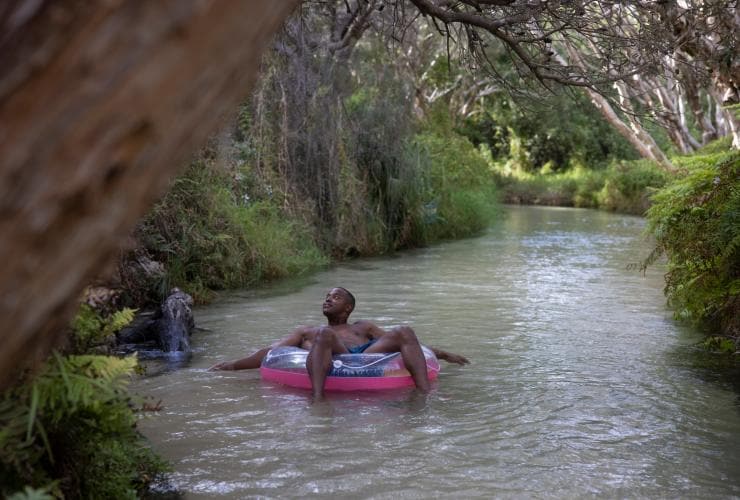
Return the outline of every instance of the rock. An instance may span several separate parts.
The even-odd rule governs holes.
[[[159,309],[159,316],[155,321],[156,340],[160,348],[166,352],[181,351],[190,353],[190,336],[195,325],[192,312],[193,298],[175,287]]]
[[[190,337],[195,326],[194,317],[192,312],[193,300],[191,296],[177,288],[173,288],[168,296],[157,310],[139,313],[129,325],[121,330],[117,335],[117,341],[119,345],[128,344],[144,344],[148,343],[166,353],[176,352],[191,353]]]

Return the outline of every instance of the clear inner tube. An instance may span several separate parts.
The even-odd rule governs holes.
[[[381,377],[410,376],[400,353],[396,353],[352,354],[339,354],[333,356],[332,368],[329,373],[329,377]],[[262,367],[289,372],[296,372],[305,373],[308,351],[295,347],[279,347],[269,351],[263,360]],[[439,364],[437,358],[429,348],[421,346],[426,360],[427,370],[435,373],[439,371]]]

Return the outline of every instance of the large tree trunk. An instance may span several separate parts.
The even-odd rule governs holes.
[[[0,354],[0,387],[6,386],[24,365],[46,355],[76,307],[76,297],[85,284],[113,258],[123,238],[165,188],[188,154],[198,147],[247,93],[256,76],[262,52],[298,0],[255,0],[245,1],[190,0],[98,1],[6,0],[0,8],[0,247],[0,324],[4,342]]]

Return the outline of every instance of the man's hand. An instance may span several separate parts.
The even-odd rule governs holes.
[[[470,361],[465,357],[461,355],[450,353],[445,353],[448,355],[443,359],[449,363],[453,363],[461,365],[465,365],[470,363]]]
[[[450,353],[437,349],[432,349],[438,359],[447,361],[447,362],[461,365],[465,365],[471,362],[465,357],[461,355]]]
[[[234,361],[224,361],[214,365],[209,368],[208,367],[208,371],[218,371],[235,370],[234,363]]]

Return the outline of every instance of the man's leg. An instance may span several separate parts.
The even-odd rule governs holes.
[[[326,378],[332,366],[332,354],[345,354],[349,352],[331,328],[322,328],[316,335],[313,341],[313,345],[310,350],[307,358],[306,365],[312,385],[314,397],[322,398]]]
[[[411,375],[417,388],[422,391],[427,392],[430,386],[427,371],[425,357],[414,331],[410,327],[404,326],[393,328],[395,329],[383,336],[376,342],[363,352],[368,353],[401,352],[404,363]]]

